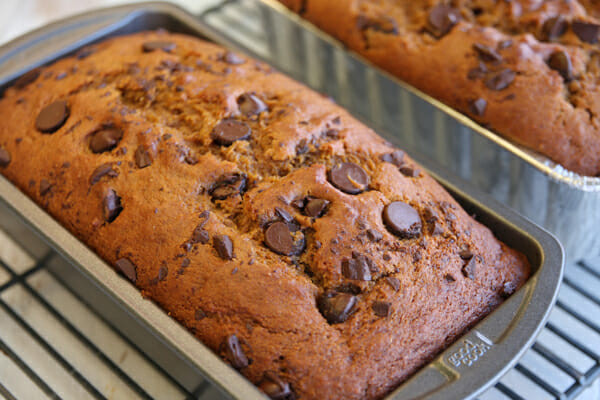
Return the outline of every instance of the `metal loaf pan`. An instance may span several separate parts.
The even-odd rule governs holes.
[[[479,221],[491,228],[499,239],[526,254],[531,263],[533,275],[523,288],[395,391],[386,399],[460,399],[473,397],[492,384],[515,363],[534,341],[554,303],[561,278],[564,259],[560,244],[552,235],[483,194],[442,171],[439,167],[417,155],[416,159],[448,189],[468,212],[476,214]],[[169,371],[181,370],[184,376],[187,367],[197,369],[230,397],[248,400],[264,398],[259,391],[153,303],[142,298],[139,292],[96,255],[1,175],[0,178],[0,227],[19,233],[18,224],[3,222],[17,220],[26,225],[69,261],[72,267],[59,273],[59,279],[67,284],[85,281],[95,294],[110,299],[121,314],[130,316],[152,333],[150,340],[165,346],[176,355],[164,368]],[[175,6],[164,3],[144,3],[97,11],[62,20],[21,37],[0,48],[0,93],[21,73],[76,51],[80,47],[112,36],[159,28],[191,34],[234,48],[232,43],[211,31],[193,16]],[[74,292],[80,292],[82,287],[73,287]]]
[[[564,246],[568,260],[574,261],[586,256],[600,254],[600,235],[595,234],[600,216],[600,178],[581,176],[568,171],[545,157],[519,146],[479,125],[464,115],[375,67],[367,60],[346,50],[342,44],[290,11],[276,0],[234,0],[226,3],[230,13],[254,11],[261,16],[258,26],[268,41],[268,50],[264,55],[266,60],[287,74],[328,95],[377,131],[390,133],[386,138],[410,152],[416,151],[436,160],[445,167],[554,233]]]

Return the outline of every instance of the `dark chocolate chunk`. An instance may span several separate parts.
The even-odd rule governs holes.
[[[169,53],[173,51],[176,47],[176,44],[172,42],[164,41],[150,41],[152,42],[147,42],[142,45],[142,48],[144,52],[152,52],[156,50],[161,50]]]
[[[458,10],[447,5],[443,4],[438,4],[429,12],[427,28],[429,32],[438,38],[440,38],[447,34],[460,20],[460,14]]]
[[[562,36],[566,31],[568,27],[568,23],[564,17],[560,16],[556,16],[546,20],[542,27],[542,35],[544,40],[551,41],[555,40]]]
[[[112,163],[104,163],[98,167],[94,170],[90,177],[90,186],[92,186],[101,180],[102,177],[106,176],[114,178],[118,176],[118,172],[111,167],[113,167]]]
[[[265,373],[263,378],[259,385],[260,390],[264,392],[270,399],[277,400],[292,400],[293,393],[288,383],[280,379],[278,375],[269,371]]]
[[[123,130],[111,126],[107,126],[95,131],[91,135],[89,144],[90,150],[94,153],[100,153],[111,150],[117,146],[123,135]]]
[[[347,320],[354,310],[357,300],[355,296],[351,294],[332,291],[326,292],[318,298],[318,307],[321,313],[330,324],[342,323]]]
[[[24,74],[19,78],[18,78],[14,84],[15,89],[22,89],[26,87],[32,83],[36,81],[40,74],[40,70],[38,69],[34,69],[29,71]]]
[[[121,199],[113,189],[109,189],[103,201],[103,210],[105,222],[106,221],[110,223],[116,219],[123,209],[121,203]]]
[[[251,128],[244,122],[231,119],[224,119],[216,125],[211,133],[211,137],[215,143],[225,146],[228,146],[238,140],[244,140],[249,138],[251,134]]]
[[[472,258],[473,257],[473,253],[468,249],[461,249],[458,254],[464,260],[468,260]]]
[[[397,278],[389,276],[385,278],[386,283],[391,286],[394,290],[394,291],[398,291],[400,287],[400,282]]]
[[[382,233],[377,230],[373,229],[368,229],[367,232],[367,236],[371,241],[376,242],[380,241],[383,237]]]
[[[281,219],[287,223],[293,221],[293,217],[285,210],[279,207],[275,207],[275,211],[276,213]]]
[[[503,298],[507,298],[511,296],[516,290],[517,287],[515,283],[511,281],[504,283],[500,294]]]
[[[481,98],[477,98],[471,102],[469,106],[470,108],[471,113],[477,116],[483,116],[487,107],[487,102],[485,99]]]
[[[356,256],[351,259],[344,259],[342,262],[342,274],[345,278],[353,280],[367,281],[371,281],[371,270],[366,256],[357,254]]]
[[[120,258],[122,259],[117,260],[115,264],[118,269],[128,278],[131,282],[136,283],[137,277],[136,267],[129,259],[125,258]]]
[[[241,369],[247,367],[249,363],[247,358],[236,335],[234,334],[228,337],[226,341],[226,356],[234,368]]]
[[[503,60],[502,56],[498,53],[492,48],[483,44],[475,43],[473,47],[477,53],[480,59],[485,62],[500,62]]]
[[[195,229],[192,236],[192,242],[195,243],[207,244],[210,240],[210,236],[209,232],[204,229],[203,228],[203,224],[199,224]]]
[[[335,129],[329,129],[325,131],[325,136],[332,139],[338,139],[339,137],[339,130]]]
[[[283,222],[277,221],[270,225],[265,232],[265,244],[273,251],[282,255],[292,255],[294,248],[294,240],[287,224]]]
[[[181,267],[183,268],[187,268],[190,264],[191,262],[189,258],[184,258],[181,263]]]
[[[391,163],[398,167],[399,167],[404,163],[404,159],[405,153],[401,150],[396,150],[391,153],[383,154],[380,157],[381,160],[385,162]]]
[[[245,63],[245,59],[232,52],[225,52],[221,58],[221,60],[229,64],[233,65],[237,65]]]
[[[376,18],[359,15],[356,21],[356,25],[357,29],[361,30],[372,30],[388,34],[397,35],[399,32],[397,22],[392,18],[387,16],[383,16]]]
[[[408,239],[416,237],[421,234],[422,225],[420,217],[417,211],[409,205],[403,202],[397,201],[386,206],[383,213],[383,220],[390,231],[399,237]]]
[[[308,216],[312,218],[318,218],[322,216],[325,212],[330,202],[328,200],[315,198],[308,198],[305,206],[304,207],[304,213]]]
[[[306,199],[304,198],[300,198],[293,200],[291,203],[291,205],[299,209],[303,209],[305,205]]]
[[[418,177],[420,174],[420,170],[412,166],[404,165],[399,168],[399,170],[404,176],[411,177]]]
[[[473,68],[469,70],[467,75],[468,79],[473,80],[483,78],[488,71],[488,69],[483,62],[479,62],[479,65],[475,68]]]
[[[268,110],[267,106],[260,98],[255,95],[251,93],[245,93],[237,98],[237,103],[239,107],[241,113],[248,117],[260,114],[260,113]]]
[[[168,273],[168,268],[164,265],[159,268],[158,279],[159,281],[163,281],[167,277]]]
[[[597,42],[600,34],[600,24],[590,22],[578,21],[572,21],[571,27],[573,31],[581,41],[593,44]]]
[[[0,167],[5,167],[9,165],[11,161],[11,157],[9,152],[5,149],[1,147],[0,148]]]
[[[218,254],[222,259],[229,260],[233,259],[233,243],[228,235],[216,235],[213,240],[213,245]]]
[[[63,100],[59,100],[52,103],[41,110],[37,117],[35,125],[38,130],[44,133],[53,133],[63,126],[69,116],[70,112],[67,102]]]
[[[199,321],[207,317],[206,313],[201,309],[197,309],[194,316],[196,321]]]
[[[50,192],[52,185],[49,181],[45,179],[41,179],[40,181],[39,192],[41,196],[43,196]]]
[[[505,89],[512,84],[516,76],[516,73],[510,69],[504,69],[500,71],[491,75],[485,80],[485,84],[489,89],[499,91]]]
[[[231,175],[226,175],[220,178],[220,181],[216,183],[214,187],[210,193],[214,201],[215,200],[223,200],[231,196],[237,195],[241,195],[246,188],[246,178],[244,175],[236,174],[229,174]]]
[[[388,316],[390,314],[391,308],[391,304],[390,302],[378,301],[374,301],[371,307],[373,311],[376,316],[384,318]]]
[[[332,168],[329,175],[331,183],[340,190],[349,194],[358,194],[367,189],[369,182],[369,177],[363,168],[356,164],[351,162],[345,162],[336,165]]]
[[[444,279],[448,282],[454,282],[456,279],[450,274],[446,274],[444,277]]]
[[[475,277],[477,266],[477,257],[471,257],[465,264],[462,269],[462,272],[464,276],[470,279],[475,279]]]
[[[573,79],[572,66],[571,60],[569,55],[566,51],[559,50],[552,53],[548,61],[548,66],[552,69],[558,72],[563,78],[567,83]]]
[[[138,146],[134,154],[135,162],[137,167],[141,169],[147,167],[151,165],[152,161],[151,157],[147,149],[146,150],[142,145]]]

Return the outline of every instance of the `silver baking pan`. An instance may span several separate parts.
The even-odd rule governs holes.
[[[560,244],[552,235],[489,197],[447,173],[427,159],[414,154],[415,158],[455,197],[468,212],[476,215],[479,221],[492,229],[499,239],[526,254],[532,266],[532,276],[524,287],[385,399],[461,399],[472,398],[491,385],[513,366],[534,341],[554,303],[562,276],[564,258]],[[163,367],[170,371],[196,369],[231,398],[250,400],[265,398],[252,384],[230,367],[152,302],[142,298],[139,292],[96,255],[7,180],[0,175],[0,227],[19,234],[19,224],[24,224],[64,257],[71,265],[69,272],[62,269],[61,280],[67,284],[86,281],[91,295],[108,297],[118,312],[130,315],[152,333],[146,340],[167,345],[177,357],[168,358],[171,364]],[[112,36],[159,28],[191,34],[236,49],[236,45],[210,29],[196,18],[176,6],[164,3],[143,3],[92,12],[60,21],[30,33],[0,47],[0,93],[18,77],[29,70],[74,52],[80,47]]]
[[[581,176],[568,171],[544,157],[509,141],[479,125],[467,117],[380,70],[361,57],[346,50],[342,44],[291,12],[276,0],[234,0],[226,3],[230,13],[256,9],[261,17],[256,27],[268,40],[268,48],[264,55],[266,60],[289,75],[328,95],[376,130],[390,133],[386,138],[410,152],[421,152],[529,218],[554,233],[564,246],[568,260],[574,261],[586,256],[600,254],[600,235],[596,234],[600,216],[600,178]]]

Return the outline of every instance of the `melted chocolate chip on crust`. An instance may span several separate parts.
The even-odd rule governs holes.
[[[216,183],[214,187],[210,193],[213,200],[223,200],[231,196],[237,195],[241,195],[245,191],[247,182],[245,176],[240,174],[229,174],[231,175],[226,175],[220,178],[220,181]]]
[[[305,244],[303,235],[295,240],[290,228],[290,224],[285,222],[277,221],[269,225],[265,232],[265,244],[273,251],[278,254],[288,256],[300,254],[304,249]]]
[[[91,175],[89,181],[91,186],[92,186],[101,180],[104,176],[112,177],[113,178],[118,176],[118,172],[113,169],[113,163],[104,163],[95,169]]]
[[[507,68],[498,72],[493,74],[485,80],[485,84],[490,90],[500,91],[505,89],[512,84],[516,76],[516,73],[510,69]]]
[[[349,194],[358,194],[367,189],[369,182],[369,177],[362,167],[354,163],[347,162],[336,165],[332,168],[329,175],[331,183],[337,188],[342,191]]]
[[[213,245],[219,256],[221,258],[225,260],[229,260],[233,259],[233,243],[230,237],[226,235],[216,235],[213,240]]]
[[[474,49],[477,53],[480,59],[485,62],[501,62],[503,59],[501,55],[494,49],[488,46],[478,43],[473,44]]]
[[[572,66],[571,60],[569,54],[564,51],[560,50],[551,54],[551,55],[548,61],[548,66],[552,69],[558,72],[563,78],[567,83],[573,79]]]
[[[52,185],[49,181],[45,179],[41,179],[40,181],[39,192],[41,196],[43,196],[49,193],[52,187]]]
[[[216,125],[211,133],[211,137],[216,144],[224,146],[228,146],[239,140],[244,140],[249,138],[251,134],[251,128],[244,122],[231,119],[224,119]]]
[[[151,165],[152,161],[151,157],[147,149],[146,150],[142,145],[138,146],[134,154],[135,162],[137,167],[141,169],[147,167]]]
[[[372,305],[371,307],[373,311],[376,316],[384,318],[388,316],[390,314],[391,308],[391,303],[389,302],[379,301],[375,301]]]
[[[152,52],[156,50],[161,50],[169,53],[173,51],[176,47],[176,44],[172,42],[164,41],[149,41],[151,42],[147,42],[142,45],[142,50],[145,52]]]
[[[318,302],[318,307],[321,313],[330,324],[344,323],[353,312],[356,305],[357,299],[354,295],[332,291],[328,291],[319,297]]]
[[[11,157],[9,152],[5,149],[1,147],[0,148],[0,167],[5,167],[9,165],[11,161]]]
[[[404,158],[405,154],[404,151],[400,150],[396,150],[390,153],[380,155],[380,159],[385,162],[391,163],[396,166],[399,167],[404,163]]]
[[[221,56],[221,61],[233,65],[238,65],[242,64],[246,62],[245,59],[244,59],[235,53],[231,52],[226,52]]]
[[[69,116],[70,112],[67,102],[63,100],[59,100],[52,103],[41,110],[38,115],[35,124],[37,129],[43,133],[53,133],[63,126]]]
[[[17,89],[22,89],[26,87],[37,80],[37,79],[40,75],[40,70],[38,69],[33,69],[24,74],[19,78],[14,83],[13,87]]]
[[[478,261],[478,257],[471,257],[465,264],[462,269],[462,272],[464,276],[470,279],[474,280],[475,278],[477,267]]]
[[[227,358],[235,369],[240,369],[247,367],[249,363],[247,358],[236,335],[234,334],[229,336],[226,340],[225,352]]]
[[[393,290],[394,288],[394,291],[398,291],[400,287],[400,282],[397,278],[389,276],[385,278],[385,282],[392,287]]]
[[[447,34],[460,20],[460,14],[458,10],[447,5],[442,4],[438,4],[429,12],[428,19],[427,30],[433,35],[438,38],[440,38]]]
[[[111,126],[107,126],[93,132],[90,138],[89,147],[92,152],[97,154],[102,152],[109,151],[116,147],[123,136],[123,130]]]
[[[547,19],[544,23],[542,29],[542,35],[544,40],[552,41],[557,39],[563,35],[568,28],[568,23],[563,16],[557,16]]]
[[[409,205],[403,202],[397,201],[386,206],[383,213],[383,220],[385,224],[392,233],[403,239],[408,239],[416,237],[421,234],[422,225],[420,217],[417,211]]]
[[[268,110],[267,106],[260,98],[255,95],[251,93],[245,93],[238,97],[237,102],[241,113],[248,117],[260,114],[260,113]]]
[[[109,189],[103,201],[103,208],[104,218],[106,222],[110,223],[114,221],[119,215],[122,212],[123,208],[121,204],[121,199],[113,189]]]
[[[359,15],[356,21],[356,25],[359,30],[372,30],[383,33],[387,34],[398,35],[399,31],[397,23],[393,18],[386,16],[382,16],[377,18],[369,17],[363,15]]]
[[[293,394],[289,384],[281,379],[278,375],[270,371],[267,371],[258,386],[270,399],[277,400],[290,400],[290,398]]]
[[[373,262],[365,256],[361,254],[357,254],[356,256],[351,259],[344,259],[342,262],[342,274],[345,278],[353,280],[367,281],[371,281],[371,272],[370,265]]]
[[[483,116],[487,107],[487,102],[486,100],[482,98],[478,98],[470,103],[470,110],[474,115],[479,116]]]
[[[593,44],[597,42],[600,34],[600,24],[593,23],[589,22],[579,21],[573,21],[571,25],[572,30],[581,41],[588,43]]]
[[[304,213],[308,216],[312,218],[318,218],[322,216],[325,212],[329,204],[329,200],[314,198],[308,198],[306,204],[304,207]]]
[[[122,259],[117,260],[115,264],[118,269],[133,283],[136,283],[137,277],[136,266],[129,259],[125,258],[120,258]]]

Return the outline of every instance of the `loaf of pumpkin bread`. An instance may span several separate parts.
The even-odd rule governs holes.
[[[0,99],[0,171],[133,284],[273,399],[376,399],[389,392],[520,287],[530,274],[526,257],[499,242],[490,231],[467,214],[448,193],[407,156],[324,97],[272,70],[269,66],[192,37],[164,32],[148,32],[107,40],[21,77]]]

